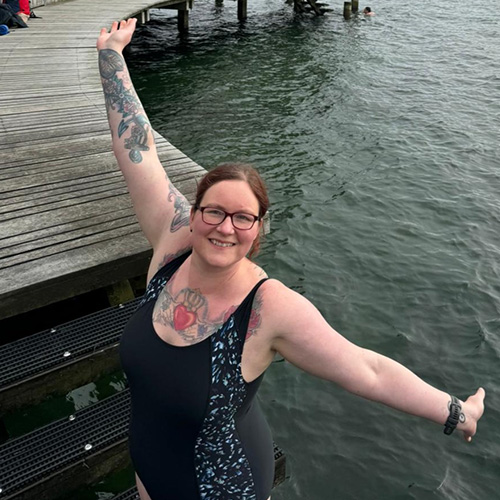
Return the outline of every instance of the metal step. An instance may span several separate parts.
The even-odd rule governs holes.
[[[134,487],[114,497],[110,500],[140,500],[139,494],[136,488]]]
[[[87,484],[92,484],[111,472],[126,467],[129,463],[127,436],[129,421],[130,397],[129,390],[125,389],[119,393],[79,411],[67,418],[56,421],[29,434],[12,440],[0,446],[0,499],[5,500],[15,499],[30,500],[51,500]],[[285,480],[285,457],[281,449],[275,445],[275,475],[274,486]],[[133,495],[124,497],[118,496],[121,500],[134,498],[132,489],[122,495]]]
[[[0,411],[4,413],[42,401],[47,395],[55,392],[64,393],[93,380],[101,374],[115,369],[118,365],[117,348],[124,326],[142,299],[138,298],[126,303],[105,309],[59,326],[49,329],[0,347]]]
[[[128,452],[127,437],[129,418],[130,398],[128,389],[79,411],[67,418],[56,421],[31,433],[12,440],[0,446],[0,498],[4,500],[15,498],[43,500],[51,500],[82,485],[91,483],[119,466],[124,467],[128,462]]]

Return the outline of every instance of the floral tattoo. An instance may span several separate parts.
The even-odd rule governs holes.
[[[130,127],[130,137],[124,139],[124,144],[125,148],[130,150],[129,157],[132,162],[137,164],[141,162],[143,158],[141,152],[150,150],[147,145],[148,135],[151,129],[150,125],[139,100],[132,86],[126,88],[125,83],[129,81],[126,75],[122,78],[118,77],[117,73],[127,71],[123,57],[115,51],[110,49],[104,49],[99,52],[99,69],[102,81],[107,111],[109,116],[110,111],[115,110],[123,116],[118,126],[118,137],[121,137]]]

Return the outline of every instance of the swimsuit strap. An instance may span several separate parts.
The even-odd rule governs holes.
[[[160,276],[165,277],[169,280],[174,273],[179,269],[184,262],[191,254],[192,250],[191,249],[177,257],[172,260],[160,268],[154,276],[151,281]]]
[[[150,281],[147,287],[142,300],[138,307],[140,307],[148,302],[152,300],[156,300],[163,289],[172,276],[179,268],[182,264],[191,254],[191,249],[185,253],[174,259],[163,266],[158,270]]]

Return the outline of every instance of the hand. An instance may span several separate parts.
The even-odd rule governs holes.
[[[485,391],[483,388],[479,388],[475,394],[470,396],[462,405],[462,410],[465,415],[466,419],[464,423],[459,423],[457,429],[462,431],[465,439],[467,442],[471,442],[472,438],[475,434],[477,430],[477,423],[482,416],[484,411],[484,405]]]
[[[106,28],[102,28],[96,44],[98,50],[111,49],[121,53],[125,46],[130,42],[135,30],[137,19],[133,18],[132,18],[118,22],[113,22],[109,33]]]

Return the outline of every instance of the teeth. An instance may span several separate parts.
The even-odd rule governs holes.
[[[224,247],[229,247],[233,246],[233,243],[224,243],[214,240],[210,240],[211,242],[217,246]]]

